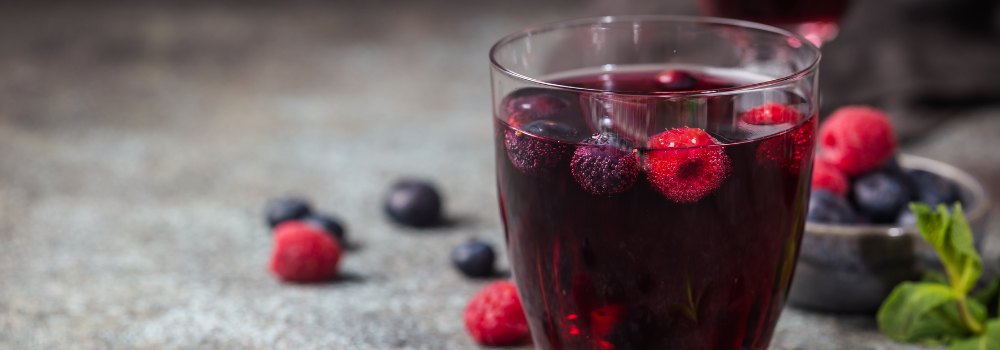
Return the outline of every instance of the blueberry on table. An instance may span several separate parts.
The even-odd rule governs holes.
[[[940,204],[945,204],[950,206],[955,202],[960,200],[957,186],[950,180],[934,173],[922,170],[910,170],[907,174],[916,188],[918,200],[933,208]]]
[[[384,208],[387,214],[395,221],[405,225],[417,227],[425,227],[439,223],[441,216],[441,198],[434,186],[427,182],[415,180],[406,180],[397,183],[391,188],[385,200]]]
[[[285,221],[301,219],[311,213],[311,209],[309,204],[305,199],[294,197],[280,197],[269,200],[265,206],[265,215],[268,223],[271,228]]]
[[[451,253],[451,259],[454,266],[467,276],[472,277],[488,277],[494,273],[494,267],[495,255],[494,251],[490,245],[484,242],[477,240],[470,240],[455,247]]]
[[[858,220],[857,216],[846,199],[831,192],[826,190],[814,190],[810,196],[807,221],[826,224],[855,224]]]
[[[864,175],[854,181],[852,188],[852,197],[859,211],[875,224],[894,223],[902,209],[906,206],[911,197],[907,187],[901,178],[881,171],[876,171]]]
[[[327,215],[321,214],[313,214],[306,217],[302,220],[306,223],[322,229],[336,238],[343,245],[346,239],[346,232],[342,225],[335,219]]]

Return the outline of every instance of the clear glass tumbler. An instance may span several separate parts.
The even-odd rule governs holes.
[[[773,27],[735,20],[665,16],[632,16],[575,20],[526,29],[502,39],[491,50],[497,182],[509,257],[536,347],[543,349],[766,349],[783,305],[793,271],[806,216],[818,105],[817,72],[819,49],[800,36]]]

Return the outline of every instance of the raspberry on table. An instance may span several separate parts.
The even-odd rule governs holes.
[[[681,203],[693,203],[714,192],[722,183],[728,175],[730,169],[728,157],[718,142],[702,129],[685,127],[666,131],[649,138],[649,145],[652,150],[646,155],[646,167],[648,179],[658,191],[670,200]]]
[[[792,107],[784,104],[774,102],[751,108],[744,112],[740,116],[740,120],[746,123],[756,125],[767,125],[789,123],[793,123],[802,119],[801,113]]]
[[[479,344],[490,346],[507,346],[521,344],[528,340],[529,332],[527,320],[514,283],[507,281],[499,281],[488,284],[469,301],[464,313],[464,324],[471,337]]]
[[[336,275],[338,265],[341,254],[341,247],[335,238],[315,226],[294,220],[281,223],[274,229],[273,244],[273,249],[270,260],[270,269],[279,279],[290,282],[315,282],[327,280]]]
[[[894,154],[897,146],[893,127],[887,115],[883,112],[875,108],[864,106],[848,106],[837,109],[824,123],[819,130],[819,142],[823,150],[818,156],[824,161],[838,168],[849,176],[856,176],[877,168]]]

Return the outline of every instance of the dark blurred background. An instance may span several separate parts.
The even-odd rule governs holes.
[[[66,1],[0,2],[0,349],[212,348],[465,349],[474,347],[459,321],[464,301],[484,283],[460,278],[447,265],[447,251],[457,243],[476,236],[503,245],[495,193],[487,49],[501,37],[527,26],[586,16],[625,14],[699,14],[695,1],[600,0],[465,0],[379,0],[371,1]],[[821,77],[823,115],[847,104],[871,104],[889,111],[904,142],[902,151],[949,162],[979,177],[997,200],[1000,189],[1000,8],[995,0],[855,0],[844,16],[839,37],[823,46]],[[279,284],[264,271],[270,240],[259,213],[266,198],[287,193],[303,194],[344,220],[361,248],[346,257],[340,272],[348,277],[328,286],[294,287]],[[773,349],[911,349],[882,338],[869,317],[816,314],[789,309],[775,334]],[[441,185],[450,215],[460,223],[435,235],[405,233],[385,222],[379,198],[393,180],[406,176],[429,178]],[[1000,232],[995,205],[987,234]]]

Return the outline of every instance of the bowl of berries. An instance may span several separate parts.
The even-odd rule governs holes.
[[[877,109],[859,106],[849,106],[836,110],[820,127],[812,180],[812,191],[804,236],[789,298],[791,305],[809,309],[838,312],[874,312],[898,283],[919,278],[925,269],[941,268],[935,251],[921,236],[909,203],[920,202],[932,207],[960,205],[972,229],[977,250],[981,245],[990,203],[984,186],[968,173],[946,163],[922,157],[897,153],[893,128],[886,115]]]

